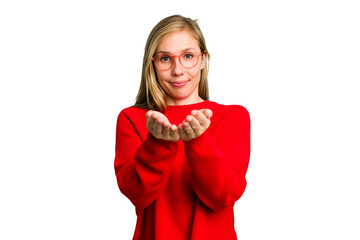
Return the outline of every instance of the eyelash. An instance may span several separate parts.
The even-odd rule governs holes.
[[[186,53],[185,52],[184,57],[188,58],[192,58],[194,55],[191,53]]]
[[[160,61],[168,61],[172,59],[172,56],[166,55],[160,57]],[[189,59],[193,57],[195,55],[191,53],[184,53],[182,54],[185,58]]]
[[[167,55],[163,56],[160,58],[161,61],[167,61],[171,59],[171,56],[165,56]],[[166,57],[166,60],[165,59]]]

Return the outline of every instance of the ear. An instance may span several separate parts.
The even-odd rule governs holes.
[[[205,68],[206,64],[206,53],[203,53],[202,56],[201,66],[201,70]]]

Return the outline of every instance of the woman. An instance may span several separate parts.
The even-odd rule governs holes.
[[[233,206],[243,193],[246,185],[245,175],[247,170],[250,152],[250,121],[248,113],[244,107],[236,105],[226,106],[208,100],[207,75],[207,61],[209,57],[204,38],[195,20],[176,15],[165,18],[154,27],[147,40],[143,62],[142,78],[135,106],[122,110],[118,117],[116,141],[115,170],[120,191],[136,206],[137,222],[133,239],[162,239],[166,240],[187,239],[235,239]]]

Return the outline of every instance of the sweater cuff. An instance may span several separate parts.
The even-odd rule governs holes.
[[[209,131],[205,131],[203,134],[198,137],[188,141],[183,141],[185,148],[190,148],[197,147],[197,148],[204,145],[209,145],[215,146],[215,144],[212,138],[208,132]]]
[[[150,143],[151,141],[151,145],[161,146],[165,146],[164,147],[169,149],[173,148],[177,146],[177,142],[175,142],[159,139],[155,137],[149,132],[148,131],[147,139]]]

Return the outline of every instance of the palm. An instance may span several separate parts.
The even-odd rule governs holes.
[[[159,139],[175,142],[179,140],[180,136],[178,130],[178,128],[174,125],[170,124],[170,123],[166,117],[166,116],[159,112],[150,110],[146,114],[147,122],[146,126],[150,133],[155,137]]]

